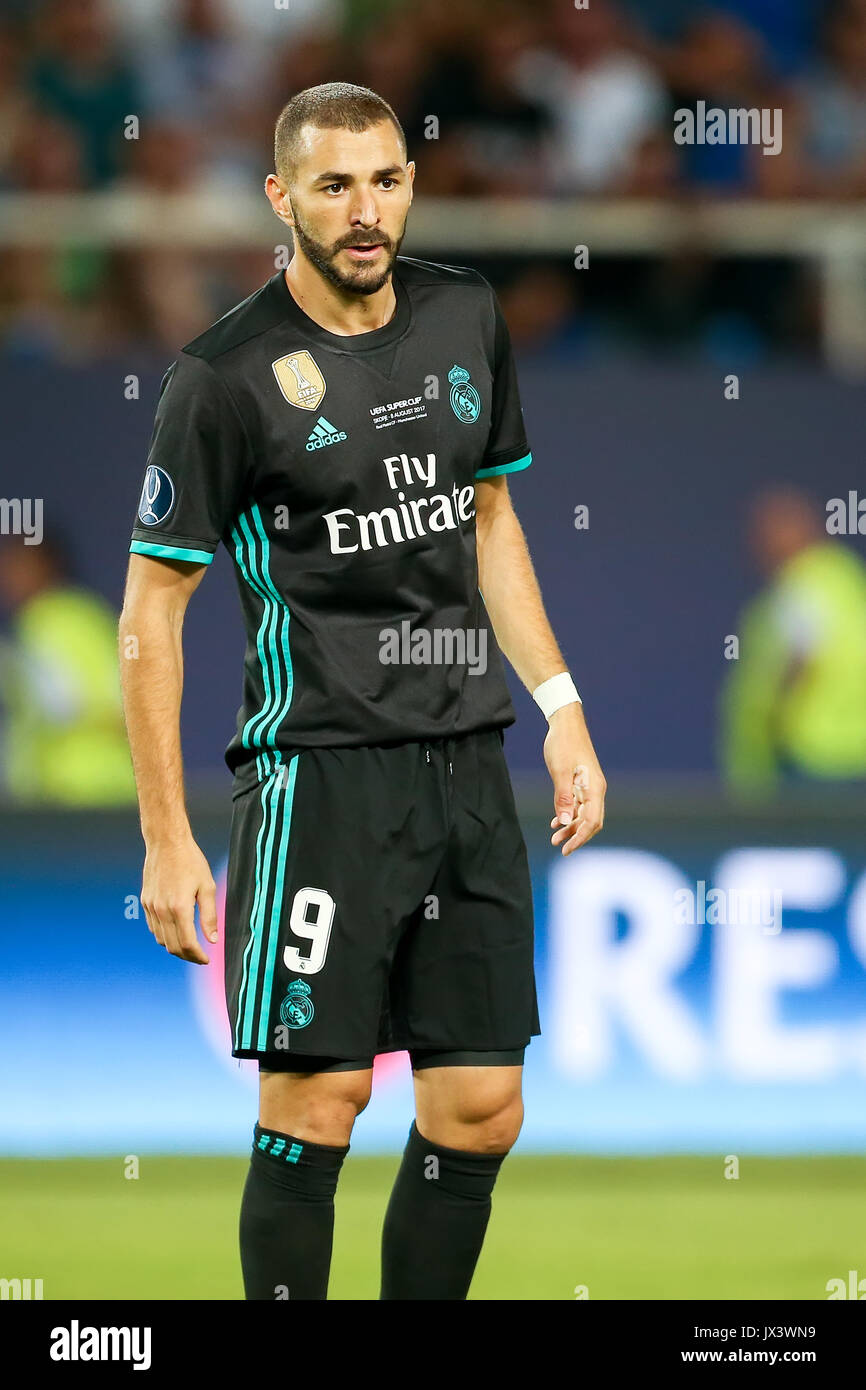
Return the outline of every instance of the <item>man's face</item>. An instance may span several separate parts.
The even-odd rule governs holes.
[[[302,131],[293,179],[283,198],[283,211],[290,210],[298,248],[329,282],[342,291],[366,296],[377,292],[389,279],[404,236],[414,177],[414,163],[405,164],[397,131],[388,119],[362,132],[306,126]]]

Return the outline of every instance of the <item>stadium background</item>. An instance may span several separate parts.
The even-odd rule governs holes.
[[[396,106],[419,170],[405,254],[478,267],[496,286],[512,332],[534,466],[511,482],[554,627],[579,685],[610,790],[604,837],[565,862],[549,849],[541,717],[512,679],[518,722],[506,737],[535,883],[542,1034],[527,1053],[525,1128],[500,1183],[476,1297],[567,1297],[588,1278],[593,1297],[823,1297],[826,1279],[866,1265],[861,1151],[866,1139],[866,874],[862,785],[788,784],[744,800],[720,775],[719,716],[727,637],[762,582],[746,544],[749,508],[764,486],[802,487],[820,506],[857,488],[862,472],[866,346],[866,3],[746,0],[496,4],[227,0],[6,3],[0,23],[0,408],[5,425],[2,494],[44,498],[46,522],[68,542],[74,579],[118,607],[159,378],[180,345],[272,274],[281,236],[260,195],[276,111],[293,90],[335,78],[372,85]],[[46,1296],[238,1297],[231,1228],[254,1107],[254,1077],[227,1057],[217,979],[157,952],[137,911],[142,852],[135,811],[24,805],[9,791],[1,807],[0,1143],[8,1204],[1,1274],[48,1274]],[[193,828],[216,870],[225,856],[229,785],[221,760],[238,704],[242,638],[229,561],[221,553],[188,614],[183,734]],[[377,1223],[412,1111],[408,1063],[378,1061],[374,1099],[357,1124],[339,1198],[333,1296],[372,1297]],[[672,111],[697,101],[783,109],[786,145],[777,159],[740,147],[676,147]],[[784,895],[782,932],[745,935],[733,926],[678,923],[672,905],[678,889],[741,883],[744,875]],[[742,1158],[745,1182],[722,1181],[728,1157]],[[138,1183],[120,1178],[126,1156],[142,1156]],[[169,1252],[155,1237],[171,1219],[179,1236]],[[739,376],[740,399],[725,399],[728,375]],[[856,533],[838,542],[866,555]]]

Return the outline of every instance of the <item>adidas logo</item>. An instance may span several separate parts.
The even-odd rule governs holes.
[[[306,451],[313,451],[347,439],[347,433],[338,430],[324,418],[320,416],[306,443]]]

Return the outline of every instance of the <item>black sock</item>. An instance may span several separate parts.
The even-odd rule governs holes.
[[[334,1197],[342,1163],[349,1148],[313,1144],[273,1130],[266,1131],[256,1123],[250,1165],[243,1194],[240,1217],[240,1249],[246,1300],[326,1300],[332,1249],[334,1217]]]
[[[491,1194],[505,1154],[485,1154],[442,1147],[424,1139],[413,1122],[385,1217],[382,1242],[382,1282],[380,1300],[465,1300],[485,1235],[492,1205]]]

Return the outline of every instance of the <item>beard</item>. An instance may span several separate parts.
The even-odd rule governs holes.
[[[392,273],[405,233],[408,213],[398,238],[394,242],[382,231],[351,234],[345,237],[335,246],[329,247],[315,239],[303,226],[294,203],[290,198],[294,221],[293,233],[301,250],[328,282],[340,291],[365,296],[375,294],[385,285]],[[372,244],[383,241],[383,265],[374,267],[361,263],[343,272],[336,264],[336,257],[346,246]]]

